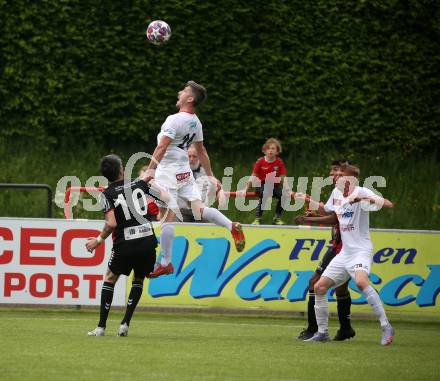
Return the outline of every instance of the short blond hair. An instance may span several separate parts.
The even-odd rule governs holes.
[[[351,175],[357,178],[360,176],[360,171],[359,167],[351,164],[343,164],[342,163],[341,168],[345,174]]]
[[[266,141],[262,147],[262,151],[264,154],[264,152],[268,147],[271,143],[272,144],[276,145],[278,154],[282,152],[282,148],[281,144],[279,140],[275,138],[270,138],[266,140]]]

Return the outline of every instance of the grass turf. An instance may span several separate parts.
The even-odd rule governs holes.
[[[393,346],[383,347],[379,345],[380,334],[378,323],[374,321],[354,321],[357,337],[349,342],[315,343],[305,343],[295,339],[305,322],[301,320],[284,317],[241,316],[194,313],[190,314],[139,312],[133,318],[128,337],[120,338],[115,335],[122,315],[122,311],[111,311],[105,337],[87,337],[85,333],[95,327],[98,315],[95,311],[0,309],[2,348],[0,359],[1,380],[112,380],[116,379],[171,380],[366,380],[383,380],[393,378],[401,380],[438,380],[440,351],[440,323],[394,322],[397,334]],[[330,331],[333,335],[337,329],[335,321],[331,321]]]

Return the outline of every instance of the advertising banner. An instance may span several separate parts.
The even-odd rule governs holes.
[[[244,226],[247,244],[242,254],[236,251],[229,234],[225,229],[207,224],[176,224],[172,258],[175,273],[146,281],[140,306],[213,307],[276,311],[306,311],[309,280],[326,251],[330,248],[330,231],[326,228],[315,228],[251,226]],[[0,303],[99,305],[101,287],[111,249],[111,237],[93,253],[88,253],[84,246],[87,237],[99,235],[104,221],[0,218]],[[440,289],[440,232],[379,230],[373,230],[371,234],[374,246],[372,271],[369,278],[379,293],[388,312],[395,312],[440,316],[438,296]],[[352,281],[350,287],[353,304],[352,312],[372,312]],[[131,281],[122,277],[116,286],[113,305],[124,305]],[[333,290],[329,290],[330,301],[334,301]],[[331,310],[336,311],[336,303],[330,303]],[[160,234],[160,228],[156,226],[156,234]]]
[[[228,232],[223,228],[203,224],[195,225],[176,225],[172,259],[175,270],[174,274],[150,280],[147,290],[141,300],[141,305],[172,305],[208,307],[244,308],[265,310],[306,311],[309,280],[326,251],[331,247],[329,228],[316,228],[245,226],[247,244],[244,252],[237,253]],[[395,312],[433,314],[440,316],[440,308],[436,298],[440,290],[440,232],[377,230],[370,232],[374,246],[372,270],[370,276],[372,284],[378,291],[387,310]],[[350,282],[351,295],[354,306],[353,312],[372,312],[355,284]],[[333,290],[329,290],[330,301],[334,301]],[[330,303],[331,308],[335,311],[336,303]]]
[[[101,289],[111,249],[111,239],[100,245],[94,253],[89,253],[84,246],[88,237],[96,237],[103,227],[103,221],[72,221],[52,219],[30,219],[0,218],[0,303],[27,304],[99,305]],[[126,282],[124,278],[119,280],[114,293],[113,305],[120,306],[125,305]]]

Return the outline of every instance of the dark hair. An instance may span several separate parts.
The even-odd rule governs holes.
[[[100,164],[100,171],[103,176],[107,178],[109,182],[113,182],[116,181],[119,175],[121,167],[122,167],[122,162],[120,157],[114,154],[110,154],[102,158]]]
[[[191,88],[194,98],[194,106],[197,106],[201,104],[206,100],[207,96],[207,92],[205,87],[191,80],[186,83],[186,86],[188,86]]]
[[[336,159],[331,162],[331,165],[334,166],[339,166],[345,164],[352,164],[351,161],[344,157],[343,157]]]

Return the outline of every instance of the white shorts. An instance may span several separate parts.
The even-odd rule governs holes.
[[[372,251],[357,251],[356,253],[344,252],[343,248],[340,253],[336,255],[334,259],[330,263],[325,270],[322,275],[331,279],[335,282],[335,288],[341,285],[351,278],[354,280],[356,271],[364,271],[368,274],[370,273],[372,261]]]
[[[201,201],[201,197],[199,189],[191,171],[187,172],[178,172],[162,170],[158,168],[155,174],[155,181],[157,185],[167,191],[170,199],[165,203],[163,202],[157,202],[158,206],[164,208],[169,208],[176,211],[182,203],[189,203],[197,200]]]

